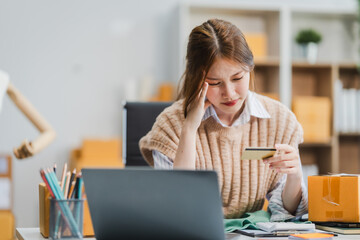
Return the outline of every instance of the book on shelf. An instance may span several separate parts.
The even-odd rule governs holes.
[[[342,127],[341,121],[342,123],[343,108],[341,107],[343,103],[342,102],[342,91],[343,85],[340,79],[339,79],[335,81],[334,99],[335,99],[334,104],[334,113],[335,111],[334,121],[335,129],[338,131],[340,131]]]
[[[349,99],[348,105],[349,109],[348,111],[349,113],[349,131],[351,132],[355,132],[357,131],[357,127],[356,118],[357,112],[356,95],[357,91],[355,88],[351,88],[347,90],[347,92]]]
[[[335,82],[335,92],[334,90],[335,100],[334,109],[335,113],[334,122],[336,130],[343,133],[360,133],[360,89],[352,88],[344,88],[343,84],[340,79]]]
[[[338,233],[346,235],[355,234],[360,234],[360,228],[352,228],[336,227],[324,226],[320,225],[316,225],[316,228],[322,230],[330,232]]]
[[[342,132],[348,132],[350,131],[349,122],[349,94],[348,94],[346,89],[342,89],[341,98],[341,104],[342,114],[341,112],[342,119],[340,127],[340,129],[338,129]]]
[[[291,240],[300,240],[304,239],[311,240],[332,240],[334,235],[333,234],[321,233],[306,233],[302,234],[294,234],[289,236],[288,239]]]

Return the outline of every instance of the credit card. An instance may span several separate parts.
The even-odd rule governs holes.
[[[242,154],[241,159],[242,160],[246,160],[244,159],[251,160],[256,159],[256,160],[260,159],[264,159],[272,157],[276,153],[276,149],[275,148],[259,147],[247,147]]]

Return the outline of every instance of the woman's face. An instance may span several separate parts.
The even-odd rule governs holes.
[[[209,70],[205,80],[209,85],[209,87],[206,96],[207,98],[214,107],[220,119],[232,119],[239,113],[246,98],[249,87],[250,75],[249,71],[245,71],[243,66],[235,61],[224,58],[217,58]]]

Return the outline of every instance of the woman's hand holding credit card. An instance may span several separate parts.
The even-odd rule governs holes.
[[[248,160],[255,159],[263,159],[264,163],[269,164],[271,169],[280,173],[284,173],[289,175],[296,175],[301,174],[300,168],[301,169],[299,153],[298,150],[291,146],[286,144],[275,144],[275,148],[263,147],[247,147],[241,156],[241,160],[250,159]]]
[[[264,163],[269,164],[270,168],[277,172],[282,173],[289,175],[298,177],[302,177],[301,165],[300,160],[299,151],[293,147],[287,144],[277,144],[275,145],[276,151],[276,155],[275,153],[272,157],[265,159],[264,158]]]

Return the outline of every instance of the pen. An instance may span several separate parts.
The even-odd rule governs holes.
[[[78,192],[77,199],[81,199],[83,184],[83,182],[81,173],[80,172],[79,181],[78,188]]]
[[[77,196],[78,189],[76,188],[78,188],[79,180],[80,173],[78,173],[76,177],[75,184],[72,190],[70,198],[72,199],[76,198],[74,197]]]
[[[66,195],[69,200],[70,197],[70,193],[72,186],[73,181],[75,176],[76,176],[76,169],[74,169],[71,175],[68,188],[68,191]]]
[[[43,169],[41,169],[40,172],[42,178],[45,184],[49,191],[52,198],[55,198],[54,194],[50,186],[48,181],[45,176],[45,173]]]
[[[65,163],[63,169],[61,181],[61,186],[60,186],[62,191],[64,192],[64,186],[65,180],[67,169],[67,163]]]
[[[66,180],[64,188],[65,188],[63,193],[64,195],[64,199],[68,198],[67,197],[68,190],[69,188],[70,176],[70,172],[67,172],[66,176]]]

